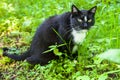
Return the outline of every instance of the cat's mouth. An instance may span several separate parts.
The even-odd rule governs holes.
[[[89,31],[86,29],[83,29],[75,32],[79,33],[87,33]]]
[[[74,29],[73,27],[73,31],[75,31],[77,33],[87,33],[88,31],[88,29],[82,29],[78,28],[80,29]]]
[[[73,30],[74,30],[78,33],[84,33],[88,31],[88,29],[84,29],[78,28],[73,28]]]
[[[73,27],[73,30],[79,31],[78,32],[82,30],[85,31],[90,29],[90,27],[82,27],[76,26],[78,27]]]

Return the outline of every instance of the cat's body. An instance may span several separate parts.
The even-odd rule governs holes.
[[[67,43],[71,42],[70,43],[69,48],[70,46],[70,50],[72,50],[74,44],[78,44],[83,42],[83,40],[85,37],[85,33],[82,32],[87,32],[88,29],[93,25],[94,25],[94,16],[96,9],[96,7],[94,7],[87,11],[88,10],[84,10],[80,11],[76,6],[72,5],[72,10],[71,12],[67,12],[60,15],[56,15],[49,18],[43,22],[37,30],[30,47],[28,51],[20,55],[10,54],[7,53],[6,49],[4,49],[4,56],[7,56],[15,60],[19,61],[24,60],[26,59],[29,63],[34,64],[39,64],[43,65],[49,63],[47,62],[53,59],[57,59],[58,57],[53,52],[45,53],[43,52],[49,49],[48,47],[52,45],[58,44],[56,45],[64,44],[64,40]],[[63,46],[59,48],[61,52],[65,50],[67,50],[68,55],[71,55],[70,52],[66,46]],[[82,23],[83,22],[85,23]]]

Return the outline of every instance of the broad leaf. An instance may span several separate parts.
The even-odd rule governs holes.
[[[108,60],[118,63],[120,63],[120,49],[110,49],[104,52],[97,56],[99,57],[99,58]]]

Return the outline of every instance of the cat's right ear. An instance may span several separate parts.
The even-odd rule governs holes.
[[[78,13],[79,11],[79,9],[74,5],[72,5],[71,9],[72,15],[74,13]]]

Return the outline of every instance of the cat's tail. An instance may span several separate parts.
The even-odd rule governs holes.
[[[6,48],[3,48],[3,56],[6,56],[17,61],[22,61],[26,59],[26,58],[30,56],[29,54],[29,50],[20,55],[13,54],[9,54],[8,51],[10,49]]]

